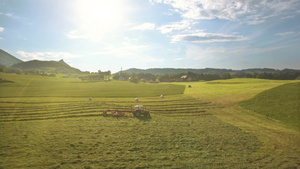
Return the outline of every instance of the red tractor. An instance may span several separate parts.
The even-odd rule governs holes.
[[[112,114],[112,116],[117,117],[121,117],[125,115],[125,113],[133,113],[134,116],[138,118],[142,115],[145,117],[149,118],[150,117],[150,113],[149,110],[144,109],[142,105],[137,105],[131,110],[107,110],[103,111],[103,116],[105,117],[107,116],[107,112],[111,112]]]

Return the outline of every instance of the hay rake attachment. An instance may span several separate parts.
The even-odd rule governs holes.
[[[131,113],[136,117],[138,118],[142,116],[143,115],[145,117],[150,117],[150,113],[149,110],[143,109],[145,108],[141,105],[137,105],[131,110],[122,110],[112,109],[108,109],[103,111],[103,116],[106,117],[108,116],[108,112],[111,112],[111,115],[115,117],[120,117],[125,116],[126,113]]]

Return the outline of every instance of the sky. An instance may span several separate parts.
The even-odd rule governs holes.
[[[300,0],[295,0],[0,0],[0,48],[24,61],[35,60],[53,60],[58,61],[62,59],[70,65],[83,71],[97,72],[99,70],[116,72],[132,68],[146,69],[151,68],[222,68],[238,70],[250,68],[300,69]]]

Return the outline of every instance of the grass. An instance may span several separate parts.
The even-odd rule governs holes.
[[[199,168],[223,167],[230,168],[238,166],[246,166],[260,157],[254,155],[262,144],[256,137],[232,125],[223,122],[206,111],[215,105],[208,103],[203,103],[191,98],[185,102],[181,98],[171,97],[160,100],[153,98],[144,98],[143,102],[151,111],[152,118],[147,120],[138,120],[130,114],[122,118],[103,117],[101,109],[114,106],[126,109],[128,104],[135,104],[130,99],[107,99],[103,98],[92,102],[74,99],[67,101],[59,100],[55,102],[42,98],[37,101],[30,100],[19,102],[8,102],[1,104],[1,111],[6,110],[1,117],[0,130],[5,132],[0,136],[3,141],[0,143],[2,163],[0,165],[4,168],[44,168],[133,168],[160,168],[164,167],[171,168]],[[185,108],[185,113],[181,108]]]
[[[265,117],[280,121],[289,124],[300,127],[300,83],[294,83],[282,85],[265,91],[248,100],[241,102],[240,105],[245,108],[256,112],[265,116]]]
[[[179,83],[170,83],[156,84],[149,96],[139,97],[140,103],[150,110],[151,119],[137,119],[130,113],[125,117],[115,118],[102,116],[103,110],[108,108],[131,109],[136,103],[130,94],[125,94],[119,89],[121,84],[127,87],[135,86],[136,92],[144,92],[146,84],[115,83],[82,83],[74,79],[53,78],[49,80],[53,83],[61,83],[72,89],[78,88],[78,84],[98,90],[103,90],[103,84],[110,84],[106,94],[97,94],[90,102],[84,92],[79,92],[75,95],[65,92],[64,96],[56,91],[48,91],[49,96],[41,97],[48,94],[46,89],[39,89],[49,85],[42,83],[35,88],[43,92],[42,96],[25,94],[14,96],[4,90],[17,84],[1,84],[0,103],[0,168],[295,168],[300,167],[300,136],[299,128],[265,118],[248,109],[239,106],[239,102],[253,98],[260,93],[278,86],[291,83],[291,81],[274,81],[251,79],[236,79],[207,82]],[[16,82],[21,79],[27,80],[28,86],[45,81],[33,76],[31,81],[25,76],[10,77],[6,73],[3,78]],[[166,98],[160,98],[155,90],[161,91],[168,90],[164,87],[175,87],[169,89],[170,95],[164,94]],[[184,88],[190,84],[193,88]],[[116,91],[121,92],[119,98]]]
[[[12,84],[8,83],[0,83],[0,97],[147,97],[165,95],[172,95],[183,94],[185,87],[182,85],[167,84],[163,85],[157,84],[152,84],[142,83],[138,84],[127,82],[120,81],[100,82],[82,82],[78,79],[64,78],[46,77],[31,75],[12,75],[8,74],[0,73],[0,77],[14,82],[16,82]]]

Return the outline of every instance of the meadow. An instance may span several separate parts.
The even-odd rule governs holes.
[[[235,79],[206,82],[149,84],[143,83],[136,84],[127,82],[81,82],[77,79],[67,79],[26,75],[18,75],[0,74],[2,78],[16,83],[0,83],[0,168],[146,168],[300,168],[300,129],[291,122],[268,116],[258,111],[259,104],[255,107],[252,100],[265,95],[265,100],[274,100],[273,93],[277,88],[284,87],[280,90],[289,93],[299,86],[299,81],[278,81],[251,79]],[[136,104],[144,105],[151,112],[151,118],[135,118],[132,114],[128,114],[124,117],[103,117],[103,110],[113,108],[129,110]],[[295,110],[300,103],[297,96],[289,98],[293,105],[284,113],[289,114],[290,110]],[[139,97],[139,104],[134,101],[134,97]],[[166,97],[160,98],[161,93]],[[270,94],[263,94],[271,90]],[[94,97],[90,102],[89,97]],[[265,112],[271,108],[261,111]],[[297,115],[297,110],[293,114]]]
[[[277,87],[263,92],[248,100],[244,101],[240,103],[241,106],[254,111],[258,113],[263,115],[268,118],[273,119],[289,124],[291,124],[300,128],[300,83],[294,83],[282,85]]]
[[[32,75],[16,75],[10,74],[0,73],[0,77],[3,79],[10,80],[14,82],[13,84],[9,83],[2,83],[0,91],[1,95],[0,97],[144,97],[159,96],[163,93],[167,95],[183,94],[185,87],[181,85],[166,84],[164,85],[141,83],[139,84],[134,83],[130,83],[122,81],[112,81],[108,82],[104,81],[98,82],[81,82],[81,80],[77,78],[61,78],[47,77]]]

